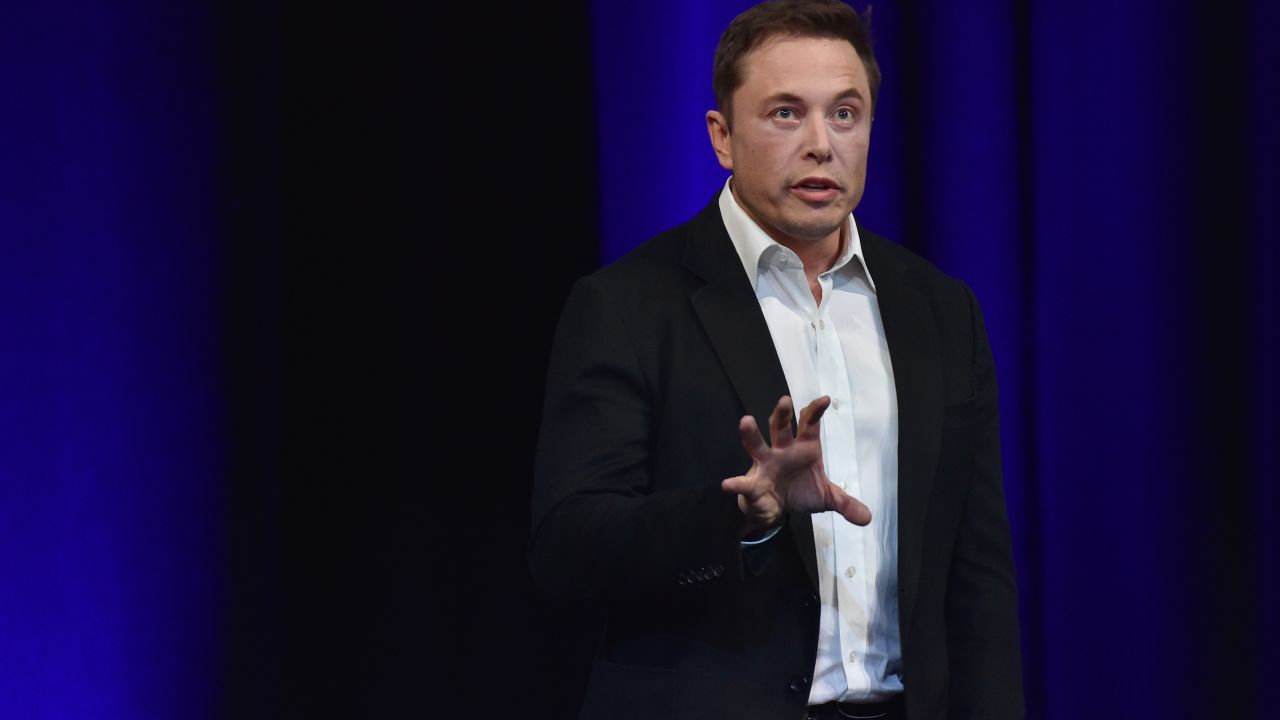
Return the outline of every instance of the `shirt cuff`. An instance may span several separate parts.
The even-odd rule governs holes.
[[[763,544],[773,538],[782,528],[784,523],[779,523],[779,524],[767,532],[761,539],[752,541],[744,540],[740,540],[740,545],[747,547]]]

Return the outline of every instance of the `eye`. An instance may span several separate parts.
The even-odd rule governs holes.
[[[776,120],[789,123],[794,122],[798,120],[798,114],[793,107],[784,107],[773,110],[772,117]]]
[[[857,122],[858,115],[855,109],[848,107],[841,107],[834,112],[832,118],[837,123],[846,126],[851,126]]]

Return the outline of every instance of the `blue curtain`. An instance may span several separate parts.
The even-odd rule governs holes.
[[[1280,14],[1275,3],[1206,4],[1133,0],[1108,4],[1056,1],[954,2],[876,3],[872,28],[885,78],[873,133],[867,194],[855,214],[869,226],[906,244],[973,286],[984,307],[1001,382],[1005,475],[1018,565],[1029,717],[1164,718],[1201,713],[1260,718],[1268,706],[1264,692],[1280,667],[1279,475],[1273,444],[1280,438],[1277,342],[1280,217]],[[712,105],[711,61],[718,34],[749,2],[594,3],[592,9],[602,254],[606,261],[702,208],[725,178],[710,150],[701,116]]]
[[[222,265],[218,225],[216,76],[210,18],[203,4],[50,2],[7,4],[0,14],[0,85],[4,99],[0,126],[0,375],[0,715],[13,718],[216,718],[221,694],[223,562],[223,400],[219,381]]]

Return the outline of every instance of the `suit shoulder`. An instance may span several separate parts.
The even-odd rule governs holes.
[[[900,269],[902,276],[927,294],[941,294],[949,299],[957,292],[962,295],[968,293],[967,286],[962,280],[946,273],[929,260],[908,248],[879,234],[860,227],[859,235],[865,251],[869,253],[887,258]],[[875,276],[876,268],[872,267],[871,272]]]
[[[691,232],[692,220],[663,231],[643,242],[620,257],[585,276],[583,280],[598,284],[602,287],[625,292],[652,291],[670,287],[673,283],[682,287],[692,278],[684,263]]]

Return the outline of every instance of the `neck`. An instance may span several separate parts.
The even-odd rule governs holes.
[[[792,236],[765,222],[745,203],[744,204],[730,180],[730,190],[739,206],[769,237],[795,253],[801,260],[811,286],[817,287],[817,277],[832,267],[840,255],[846,242],[845,231],[848,221],[842,222],[838,228],[824,237],[819,238],[799,237]]]
[[[806,277],[810,291],[816,303],[821,306],[823,295],[819,276],[833,266],[841,251],[844,242],[842,225],[840,229],[820,241],[800,241],[795,244],[788,244],[779,239],[778,242],[785,245],[799,256],[803,263]]]
[[[844,224],[837,230],[826,237],[818,240],[792,238],[781,233],[769,233],[775,240],[794,252],[801,260],[804,266],[806,275],[811,283],[815,283],[818,275],[830,269],[839,257],[846,241],[844,235]]]

